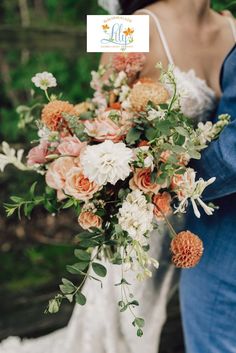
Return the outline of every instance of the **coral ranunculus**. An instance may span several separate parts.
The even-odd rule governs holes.
[[[90,182],[88,178],[84,176],[82,169],[79,167],[75,167],[71,169],[70,169],[66,176],[65,186],[65,190],[66,194],[72,196],[76,199],[86,201],[92,198],[95,193],[100,189],[100,186],[98,185],[94,182]]]
[[[171,196],[168,192],[164,192],[162,193],[158,193],[158,194],[153,196],[153,200],[152,201],[154,205],[154,214],[158,220],[163,220],[164,218],[164,216],[166,216],[172,212],[171,203]]]
[[[51,130],[55,131],[59,129],[66,128],[67,124],[63,116],[63,113],[72,114],[70,115],[75,115],[76,113],[75,109],[73,105],[66,101],[56,100],[50,102],[43,108],[41,118],[43,123]]]
[[[85,212],[81,212],[78,218],[78,222],[83,229],[88,230],[91,228],[101,228],[102,224],[102,218],[99,216],[90,211],[83,211]]]
[[[173,255],[172,260],[176,267],[183,268],[190,268],[196,266],[200,260],[202,256],[203,252],[203,245],[202,241],[198,236],[194,234],[189,231],[182,231],[175,236],[172,240],[171,245],[171,250]]]
[[[131,179],[129,184],[131,189],[134,190],[138,189],[144,192],[145,193],[152,193],[156,194],[159,190],[161,187],[160,185],[151,181],[151,172],[150,168],[143,168],[145,169],[139,168],[141,169],[136,169],[134,173],[133,178]]]

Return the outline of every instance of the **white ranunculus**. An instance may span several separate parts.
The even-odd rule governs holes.
[[[38,87],[43,90],[46,90],[51,87],[55,87],[57,86],[57,82],[56,79],[51,73],[47,72],[41,72],[43,73],[38,73],[31,79],[33,83],[34,83],[36,87]]]
[[[140,190],[135,190],[128,195],[123,203],[121,208],[119,209],[118,220],[119,224],[123,230],[127,232],[132,238],[138,241],[144,245],[146,242],[146,238],[143,236],[154,229],[152,224],[153,218],[153,208],[154,208],[153,204],[147,202],[146,198]]]
[[[81,157],[81,163],[85,177],[86,175],[90,181],[95,181],[99,185],[104,185],[108,183],[115,185],[118,180],[124,180],[130,175],[131,171],[130,163],[133,159],[133,153],[131,149],[127,148],[123,142],[118,143],[114,143],[111,141],[106,140],[106,141],[97,145],[89,146],[87,147]]]

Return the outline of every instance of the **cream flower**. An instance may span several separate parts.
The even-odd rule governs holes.
[[[93,181],[100,185],[104,185],[108,183],[115,185],[118,180],[124,180],[130,175],[131,171],[130,163],[133,158],[133,153],[131,149],[127,148],[125,144],[121,142],[119,143],[114,143],[111,141],[106,140],[106,141],[97,145],[89,146],[87,147],[81,157],[81,165],[85,174],[91,182]]]
[[[31,79],[33,83],[34,83],[36,87],[38,87],[43,90],[46,90],[51,87],[56,87],[57,85],[56,79],[51,73],[45,72],[41,72],[43,73],[38,73]]]
[[[188,200],[190,200],[192,204],[195,216],[199,219],[201,215],[198,209],[198,204],[202,207],[207,215],[212,215],[215,209],[207,205],[202,201],[202,195],[206,187],[210,185],[215,181],[215,177],[210,178],[209,180],[205,181],[201,178],[196,181],[196,173],[192,168],[188,168],[184,174],[178,178],[179,180],[176,179],[175,184],[175,188],[178,194],[178,197],[181,202],[175,212],[175,213],[179,212],[184,213],[188,204]]]
[[[118,222],[123,230],[127,232],[132,238],[138,241],[142,244],[146,244],[146,239],[144,236],[153,229],[152,220],[153,222],[153,216],[154,204],[148,203],[143,193],[139,190],[135,190],[129,194],[123,203],[121,208],[119,210],[118,218]]]

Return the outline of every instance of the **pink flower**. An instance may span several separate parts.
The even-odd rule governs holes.
[[[170,204],[171,202],[171,196],[168,192],[164,192],[162,193],[158,193],[158,194],[153,196],[153,200],[152,201],[154,205],[154,215],[155,215],[157,219],[162,220],[164,219],[164,216],[166,216],[171,213],[172,209]]]
[[[127,75],[129,77],[133,77],[139,72],[143,69],[146,58],[144,54],[142,53],[118,53],[113,56],[112,66],[117,72],[124,71]]]
[[[28,165],[41,164],[43,164],[47,162],[46,158],[48,151],[48,147],[49,145],[47,141],[43,141],[37,146],[32,148],[29,152],[27,157],[28,161]]]
[[[96,192],[100,189],[100,186],[98,185],[94,182],[90,182],[88,178],[84,176],[82,169],[79,167],[72,167],[74,168],[70,169],[66,176],[65,187],[65,193],[79,200],[87,201],[87,200],[91,199]]]
[[[161,186],[156,183],[153,183],[151,180],[151,172],[150,168],[141,169],[141,168],[135,171],[132,179],[131,179],[129,184],[131,189],[134,190],[138,189],[144,192],[145,193],[156,193],[160,190]]]
[[[102,218],[90,211],[83,211],[85,212],[81,212],[79,218],[78,217],[78,222],[83,229],[88,230],[93,227],[96,228],[101,228],[102,224]]]
[[[83,148],[85,147],[86,143],[81,142],[76,136],[69,136],[63,138],[57,148],[57,149],[61,155],[78,156]]]
[[[116,110],[111,110],[103,113],[98,117],[92,121],[88,120],[84,123],[85,127],[85,131],[88,135],[92,137],[98,141],[112,140],[114,142],[118,142],[124,139],[125,135],[128,131],[131,126],[131,116],[129,113]]]
[[[54,189],[58,190],[58,199],[63,199],[63,195],[66,196],[62,193],[65,186],[66,178],[67,173],[74,167],[76,166],[75,159],[71,157],[60,157],[54,161],[50,164],[47,172],[45,177],[47,185]]]

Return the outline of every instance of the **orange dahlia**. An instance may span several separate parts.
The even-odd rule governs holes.
[[[154,104],[158,105],[164,103],[168,100],[169,96],[169,94],[165,87],[161,84],[156,82],[145,82],[141,83],[140,80],[138,83],[134,85],[131,91],[130,96],[130,100],[132,107],[135,111],[141,111],[145,109],[148,102],[148,101],[152,101]]]
[[[67,124],[63,117],[63,113],[72,114],[70,115],[75,115],[76,113],[75,109],[73,105],[66,101],[56,100],[50,102],[43,108],[41,116],[42,122],[50,129],[54,131],[67,126]]]
[[[189,231],[183,231],[179,233],[172,239],[171,244],[172,260],[176,267],[181,268],[190,268],[196,266],[200,260],[202,256],[203,252],[203,244],[201,240],[198,236],[194,234]]]

